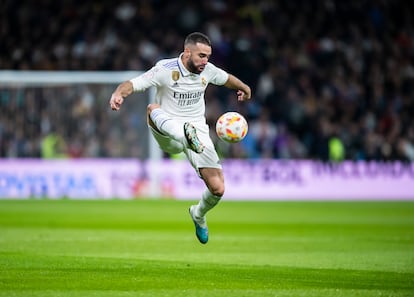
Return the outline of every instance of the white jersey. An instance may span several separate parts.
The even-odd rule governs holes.
[[[156,87],[155,103],[159,104],[164,111],[173,118],[182,121],[201,121],[205,122],[205,100],[204,95],[208,84],[211,83],[217,85],[224,85],[228,78],[228,73],[209,62],[200,74],[195,74],[188,71],[184,66],[181,60],[181,54],[178,58],[166,59],[161,60],[152,68],[143,74],[130,80],[133,85],[134,92],[143,91],[152,86]]]

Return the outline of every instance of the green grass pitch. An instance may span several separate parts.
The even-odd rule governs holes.
[[[195,296],[199,297],[284,296],[414,296],[414,202],[232,202],[223,200],[208,216],[210,239],[207,245],[200,244],[195,237],[193,224],[188,214],[188,207],[195,201],[151,200],[120,201],[38,200],[0,200],[0,296],[40,296],[44,297],[75,296],[152,296]]]

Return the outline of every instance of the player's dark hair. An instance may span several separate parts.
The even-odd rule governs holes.
[[[186,45],[191,44],[195,45],[197,43],[201,43],[207,45],[211,47],[211,42],[208,36],[202,33],[198,32],[193,32],[186,37],[184,44],[184,46],[188,46]]]

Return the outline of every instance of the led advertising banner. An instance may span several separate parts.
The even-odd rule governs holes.
[[[0,160],[0,198],[22,199],[27,198],[37,198],[110,199],[115,198],[130,199],[151,197],[155,198],[198,199],[205,186],[189,163],[183,160],[141,161],[137,160],[91,159],[63,160],[52,161],[11,159],[12,160]],[[225,199],[232,200],[328,200],[359,199],[363,200],[414,199],[414,164],[397,162],[345,162],[334,164],[313,161],[249,160],[227,160],[222,164],[226,185]]]
[[[226,184],[225,199],[250,200],[309,200],[368,199],[414,199],[414,163],[405,164],[398,162],[385,163],[377,162],[345,162],[334,164],[310,161],[295,161],[263,160],[249,161],[229,160],[223,163],[223,168]],[[185,162],[170,161],[163,164],[162,169],[158,174],[161,182],[170,187],[171,196],[189,199],[200,196],[203,187],[203,183],[194,172],[193,168]]]
[[[47,161],[34,159],[30,160],[22,160],[0,160],[0,198],[35,198],[39,197],[56,198],[97,199],[106,199],[115,197],[122,198],[132,198],[135,184],[143,168],[140,163],[129,160],[102,160],[88,159]]]

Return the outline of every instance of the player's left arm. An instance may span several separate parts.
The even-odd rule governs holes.
[[[251,88],[246,84],[232,74],[229,74],[228,78],[224,86],[231,89],[237,90],[237,97],[239,101],[242,101],[247,100],[251,98]]]

